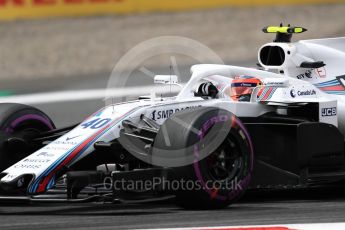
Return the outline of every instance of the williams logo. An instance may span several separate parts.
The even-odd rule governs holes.
[[[332,116],[336,116],[337,114],[337,108],[335,107],[331,107],[333,108],[322,108],[321,115],[322,113],[322,117]]]

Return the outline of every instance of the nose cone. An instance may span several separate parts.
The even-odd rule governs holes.
[[[32,180],[33,176],[31,175],[23,175],[11,181],[0,181],[0,191],[3,193],[20,194],[26,194],[26,191],[28,186]]]

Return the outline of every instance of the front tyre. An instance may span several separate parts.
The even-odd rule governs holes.
[[[32,138],[43,132],[55,129],[55,125],[47,115],[41,111],[33,107],[25,105],[12,103],[0,104],[0,172],[1,172],[15,163],[24,158],[36,150],[40,146],[36,146],[31,143]]]
[[[177,204],[188,209],[212,209],[223,208],[236,201],[243,195],[249,184],[252,175],[254,156],[252,144],[248,133],[245,127],[235,115],[228,111],[216,108],[199,108],[181,112],[175,114],[162,125],[155,141],[154,146],[153,157],[156,155],[169,154],[168,161],[175,152],[183,152],[187,160],[186,164],[180,167],[173,167],[178,181],[185,184],[175,191]],[[167,136],[171,136],[168,146],[166,143]]]

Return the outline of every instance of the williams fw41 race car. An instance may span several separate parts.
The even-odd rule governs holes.
[[[2,202],[67,202],[102,201],[119,202],[175,196],[176,204],[186,208],[223,208],[239,199],[247,189],[272,188],[301,188],[325,186],[344,183],[345,175],[344,143],[345,125],[345,38],[307,40],[291,43],[292,34],[307,31],[300,27],[265,27],[263,32],[276,34],[275,41],[262,46],[258,53],[258,69],[223,65],[197,65],[192,67],[192,76],[176,97],[156,97],[152,95],[148,98],[106,106],[75,126],[58,129],[47,115],[33,107],[19,104],[0,104],[0,182]],[[155,77],[155,83],[177,84],[176,76],[160,76]]]

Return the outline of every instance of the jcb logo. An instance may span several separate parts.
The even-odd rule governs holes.
[[[333,108],[323,108],[322,111],[322,117],[331,116],[336,116],[337,114],[337,108],[335,107],[331,107]]]

